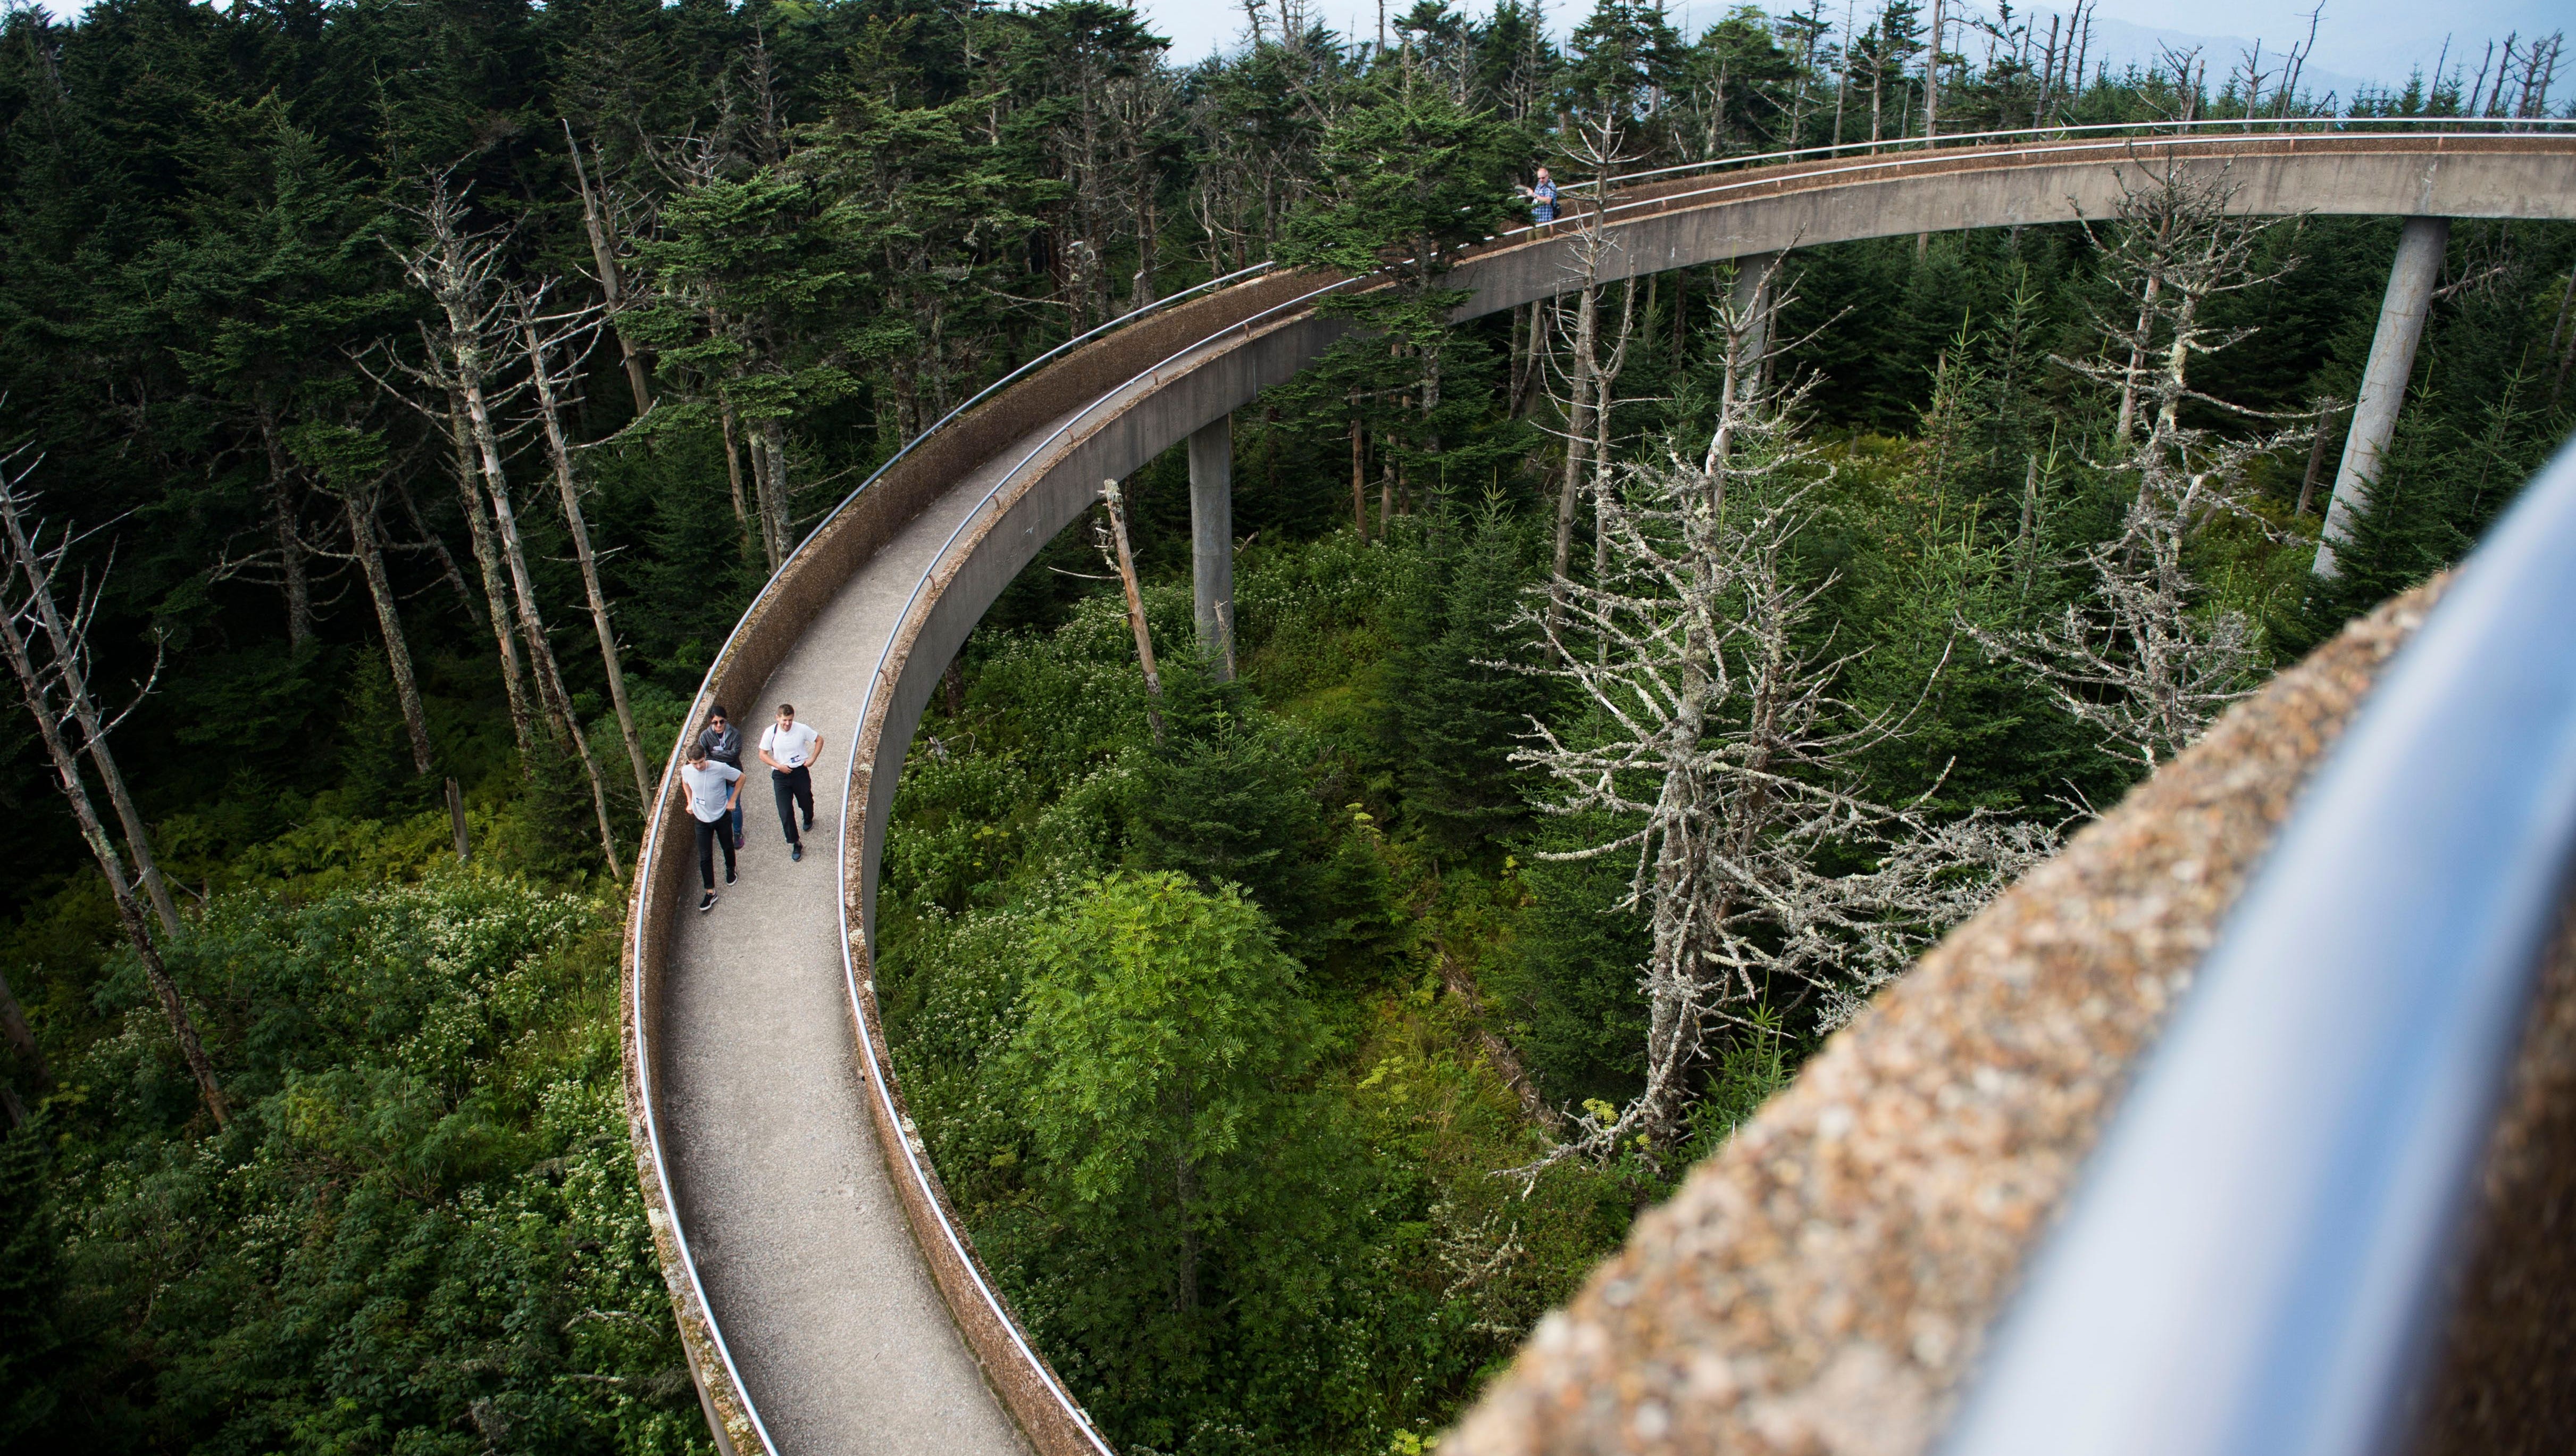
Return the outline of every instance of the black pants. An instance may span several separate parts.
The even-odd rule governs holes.
[[[805,821],[810,824],[814,810],[814,799],[808,765],[786,771],[772,770],[771,775],[778,814],[786,840],[793,845],[802,845],[795,810],[801,805]]]
[[[696,848],[703,886],[711,892],[715,886],[715,848],[720,846],[726,871],[730,875],[735,871],[736,855],[731,830],[731,815],[726,813],[711,823],[693,818],[696,834]]]

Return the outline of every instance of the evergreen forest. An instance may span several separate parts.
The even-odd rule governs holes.
[[[1601,178],[1781,151],[2013,128],[2204,121],[2260,128],[2560,121],[2557,35],[2450,53],[2399,87],[2321,95],[2287,58],[2170,53],[2151,68],[2102,62],[2087,17],[1894,0],[1683,22],[1665,5],[1414,2],[1355,35],[1298,0],[1248,0],[1236,44],[1193,61],[1109,0],[237,0],[100,0],[71,21],[13,3],[0,20],[0,635],[20,696],[0,742],[0,801],[17,825],[0,916],[0,1447],[12,1452],[667,1453],[712,1451],[655,1258],[622,1103],[617,942],[646,808],[715,651],[786,553],[893,454],[1026,361],[1161,300],[1265,262],[1377,277],[1333,303],[1354,331],[1234,417],[1235,662],[1198,650],[1183,448],[1122,483],[1133,607],[1103,511],[1044,548],[952,664],[910,753],[883,861],[877,971],[893,1058],[924,1144],[1006,1299],[1107,1437],[1136,1456],[1420,1453],[1587,1270],[1913,956],[2342,622],[2459,561],[2576,423],[2576,225],[2456,221],[2396,433],[2326,577],[2317,545],[2400,222],[2230,214],[2226,174],[2127,163],[2117,212],[2088,222],[1845,243],[1613,283],[1582,199]],[[1451,324],[1457,255],[1527,218],[1537,168],[1554,175],[1576,271],[1557,300]]]

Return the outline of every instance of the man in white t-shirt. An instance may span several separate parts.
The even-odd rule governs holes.
[[[801,806],[804,830],[813,828],[814,801],[809,768],[821,746],[821,735],[810,727],[797,722],[792,704],[781,703],[774,724],[764,730],[758,746],[759,759],[770,768],[776,804],[783,832],[791,847],[791,859],[801,861],[802,847],[796,811]]]
[[[699,909],[703,914],[717,903],[714,875],[715,847],[720,846],[728,886],[736,880],[736,853],[729,821],[738,799],[741,770],[709,758],[702,738],[693,740],[681,771],[696,832],[696,847],[704,891]]]

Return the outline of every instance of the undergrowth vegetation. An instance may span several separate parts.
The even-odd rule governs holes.
[[[338,867],[313,878],[218,895],[164,948],[223,1057],[234,1117],[213,1137],[192,1125],[196,1095],[130,953],[111,956],[84,986],[97,1034],[51,1063],[57,1086],[34,1139],[6,1143],[7,1313],[0,1316],[0,1378],[12,1427],[65,1450],[129,1449],[682,1453],[707,1448],[642,1211],[620,1089],[614,903],[500,874],[443,868],[411,881],[351,889]],[[370,877],[403,858],[413,825],[344,834],[339,849]]]

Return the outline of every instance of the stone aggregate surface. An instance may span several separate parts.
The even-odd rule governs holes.
[[[1568,1307],[1544,1318],[1521,1355],[1441,1446],[1443,1456],[1713,1452],[1792,1456],[1916,1456],[1939,1434],[2027,1252],[2047,1228],[2141,1051],[2150,1045],[2302,786],[2392,655],[2420,624],[2439,586],[2392,600],[2227,713],[2205,737],[1934,950],[1824,1047],[1797,1078],[1666,1203],[1641,1217],[1626,1248],[1598,1269]]]

